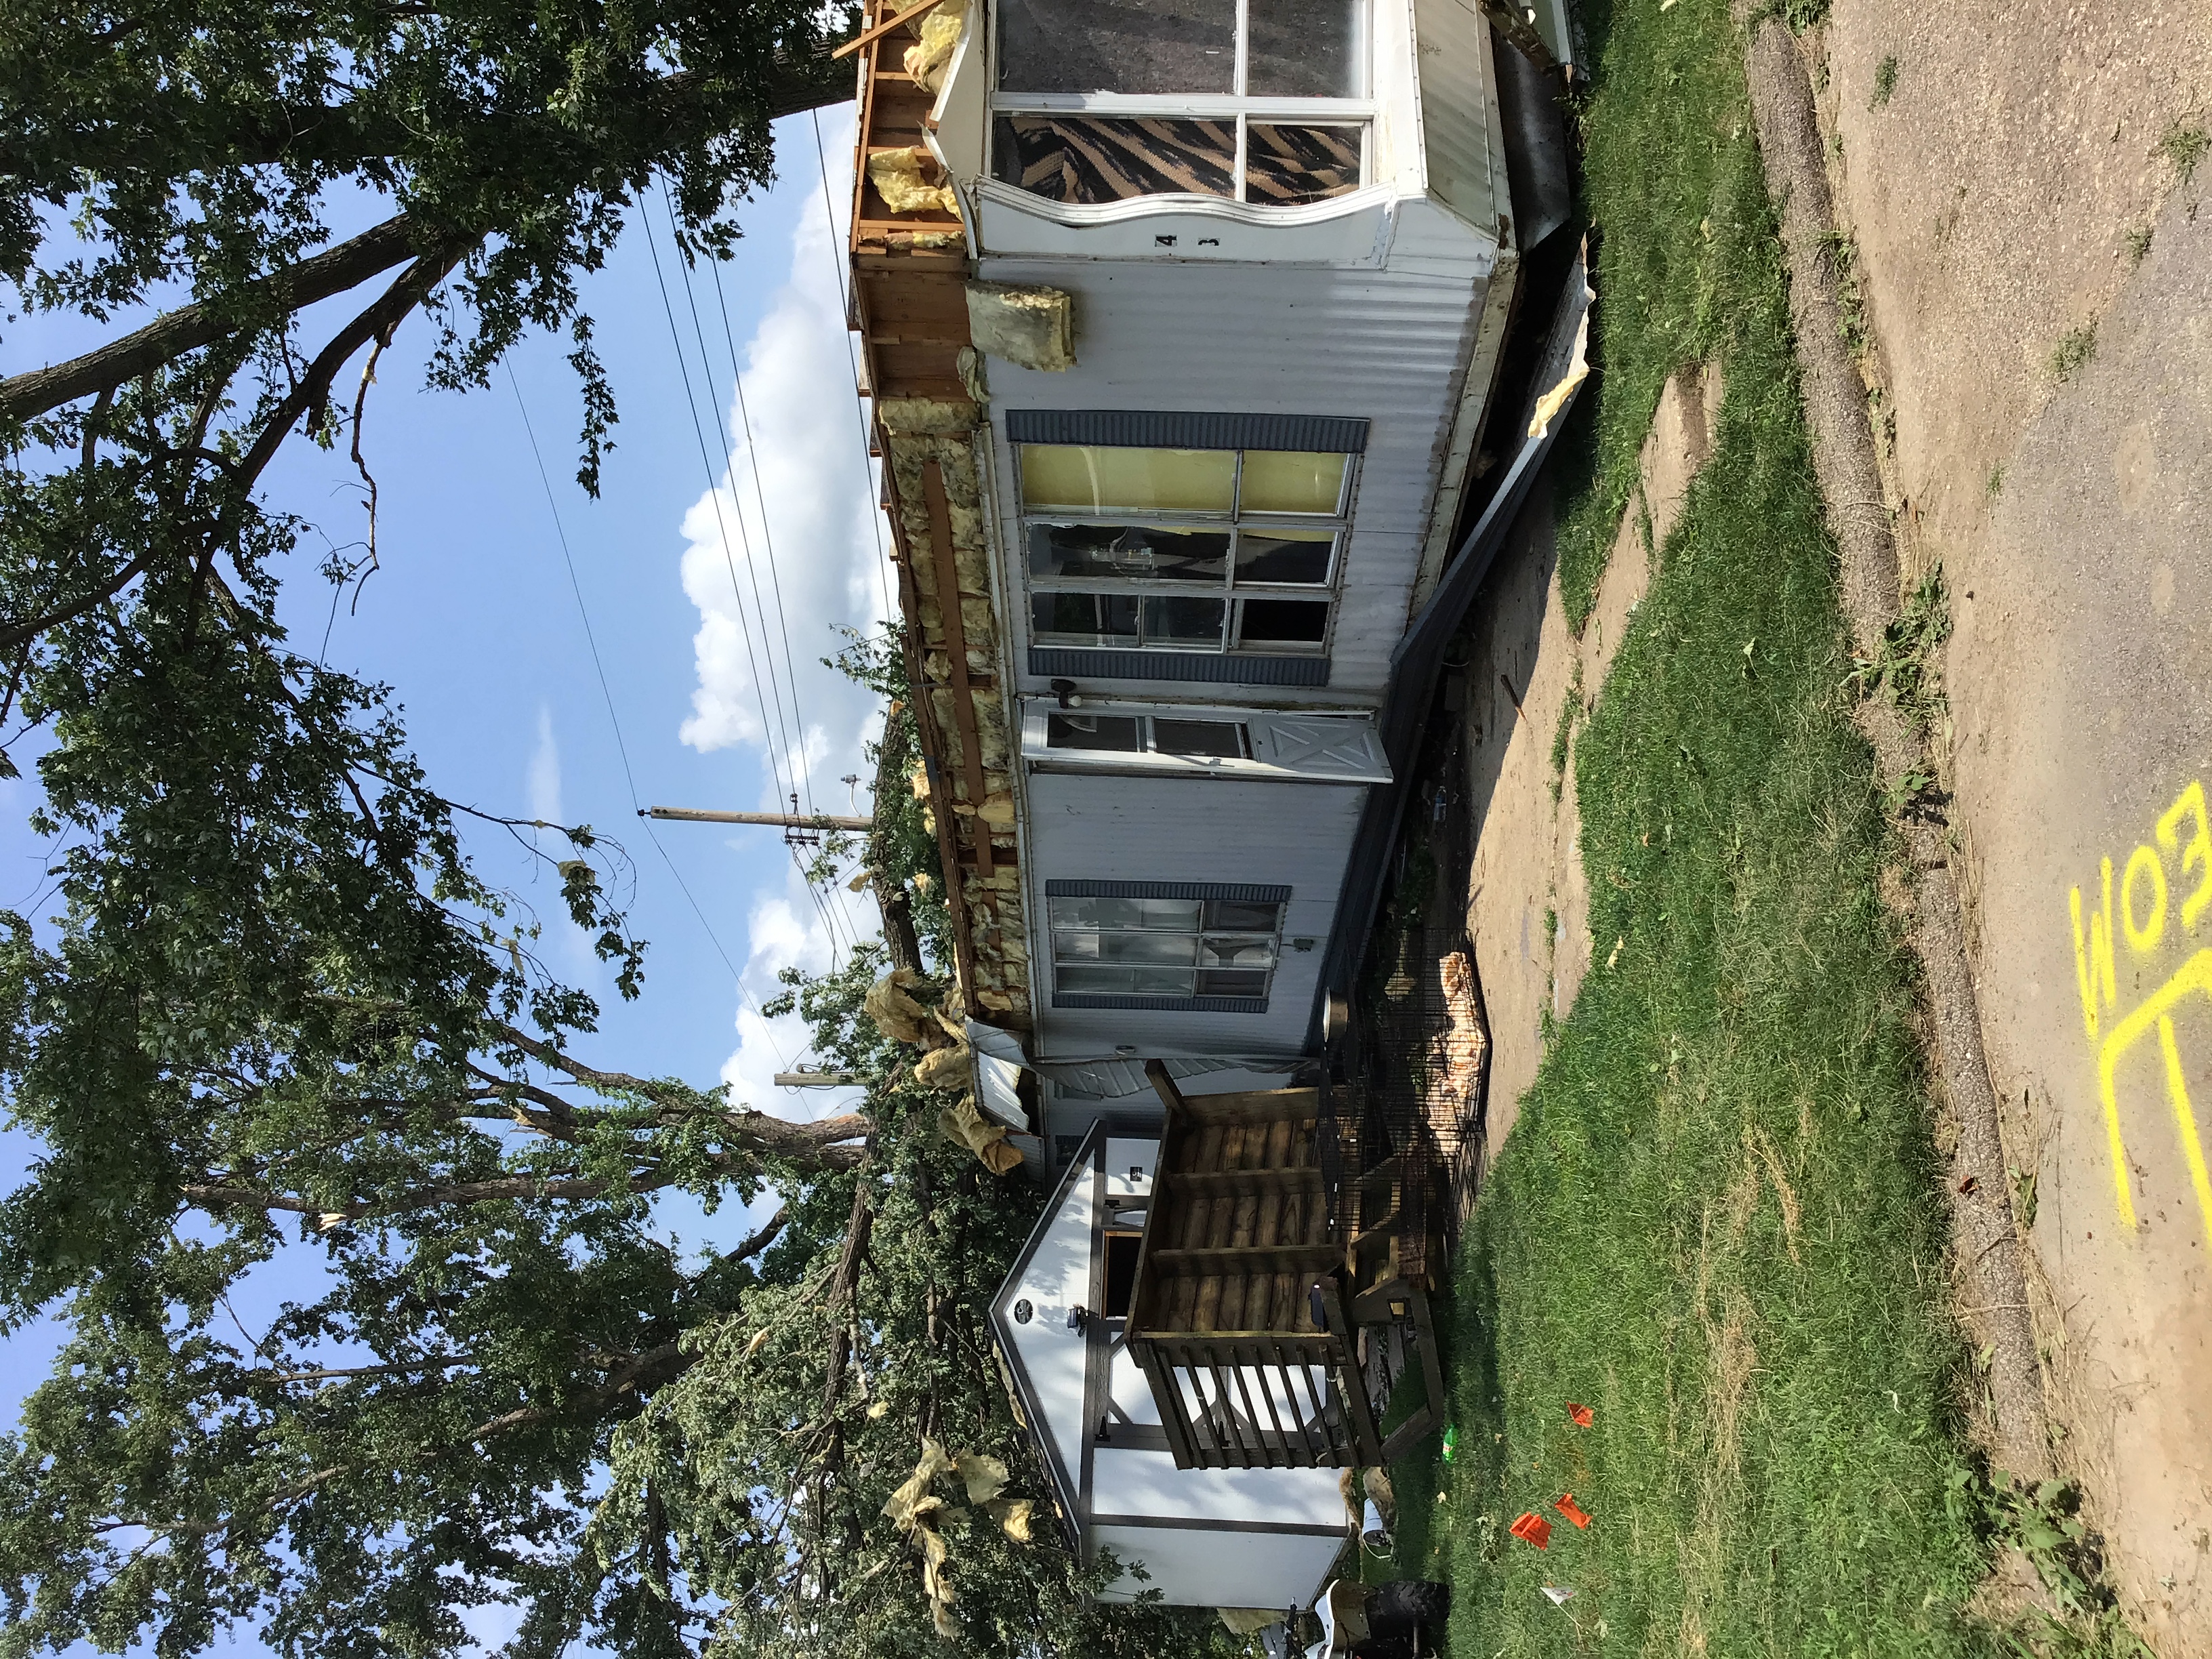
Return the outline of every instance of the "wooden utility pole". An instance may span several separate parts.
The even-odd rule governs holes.
[[[811,830],[867,833],[875,827],[872,817],[816,814],[745,812],[656,806],[639,809],[639,816],[659,820],[746,824],[797,830]]]

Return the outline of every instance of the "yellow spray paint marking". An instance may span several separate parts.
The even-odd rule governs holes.
[[[2208,1239],[2212,1241],[2212,1173],[2209,1173],[2191,1105],[2188,1097],[2171,1011],[2193,992],[2212,998],[2212,949],[2199,951],[2182,969],[2115,1026],[2103,1044],[2099,1057],[2100,1085],[2113,1165],[2117,1204],[2123,1224],[2132,1231],[2137,1224],[2128,1179],[2127,1162],[2116,1084],[2117,1069],[2130,1048],[2155,1027],[2158,1032],[2164,1061],[2169,1104],[2173,1111]]]
[[[2154,841],[2134,848],[2116,888],[2113,860],[2100,860],[2100,903],[2092,909],[2077,885],[2069,890],[2069,904],[2076,975],[2086,1035],[2096,1051],[2117,1206],[2122,1224],[2132,1232],[2136,1225],[2117,1086],[2118,1065],[2135,1045],[2155,1029],[2163,1060],[2166,1093],[2208,1238],[2212,1243],[2212,1183],[2188,1091],[2172,1011],[2194,994],[2212,998],[2212,949],[2199,950],[2167,981],[2107,1030],[2106,1015],[2119,1003],[2115,942],[2123,934],[2133,955],[2152,956],[2168,942],[2167,924],[2172,908],[2166,860],[2173,860],[2180,884],[2196,884],[2178,903],[2179,933],[2194,934],[2212,900],[2212,820],[2203,781],[2191,781],[2156,821]]]
[[[2110,1006],[2118,998],[2112,942],[2112,867],[2109,858],[2102,862],[2102,913],[2092,912],[2088,917],[2085,942],[2082,896],[2078,886],[2069,890],[2069,902],[2077,975],[2087,1035],[2094,1044],[2099,1035],[2099,989],[2102,989],[2102,1006]]]
[[[2182,903],[2181,920],[2185,932],[2194,932],[2199,917],[2212,898],[2212,823],[2208,823],[2206,795],[2202,781],[2191,781],[2157,823],[2157,839],[2169,854],[2178,854],[2184,878],[2193,865],[2203,872],[2196,890]],[[2185,818],[2194,817],[2195,831],[2185,848],[2179,842],[2178,830]]]
[[[2178,1124],[2208,1241],[2212,1243],[2212,1174],[2208,1174],[2207,1164],[2188,1096],[2172,1018],[2167,1016],[2160,1018],[2159,1028],[2170,1100],[2177,1115]]]
[[[2155,949],[2163,934],[2168,901],[2166,883],[2161,862],[2156,852],[2148,845],[2139,846],[2130,858],[2122,885],[2121,900],[2122,922],[2130,949],[2145,955]],[[2136,919],[2136,893],[2139,875],[2147,875],[2151,894],[2148,919],[2138,927]]]

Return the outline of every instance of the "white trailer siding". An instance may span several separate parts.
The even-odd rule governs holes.
[[[1134,1044],[1145,1055],[1296,1055],[1303,1048],[1347,860],[1366,791],[1363,786],[1238,781],[1218,778],[1162,779],[1038,772],[1025,780],[1030,818],[1024,876],[1037,994],[1031,1056],[1041,1060],[1111,1055],[1121,1043]],[[1048,886],[1054,880],[1279,884],[1289,888],[1281,951],[1264,1012],[1220,1013],[1145,1008],[1069,1008],[1053,1006]]]
[[[1511,212],[1501,123],[1496,118],[1496,87],[1488,24],[1471,0],[1415,0],[1414,9],[1419,41],[1419,100],[1428,190],[1472,227],[1496,229],[1499,216]]]
[[[1078,1179],[1069,1183],[1058,1206],[1042,1220],[1027,1258],[1001,1294],[1008,1304],[1026,1300],[1033,1310],[1027,1321],[1009,1320],[1001,1338],[1036,1398],[1031,1428],[1047,1437],[1048,1459],[1059,1470],[1079,1471],[1082,1462],[1086,1355],[1083,1333],[1067,1328],[1068,1310],[1085,1304],[1091,1295],[1093,1241],[1100,1222],[1091,1180]],[[1061,1496],[1064,1507],[1075,1502],[1075,1482],[1072,1477]]]
[[[1189,1532],[1176,1528],[1101,1526],[1093,1530],[1094,1547],[1111,1550],[1122,1564],[1140,1563],[1149,1576],[1143,1583],[1128,1575],[1103,1594],[1101,1600],[1133,1601],[1144,1591],[1158,1590],[1168,1605],[1302,1608],[1310,1606],[1343,1547],[1344,1535],[1209,1532],[1200,1542]]]
[[[1027,673],[1028,607],[1021,574],[1016,447],[1006,441],[1006,414],[1013,410],[1207,411],[1350,416],[1370,422],[1338,588],[1327,686],[1292,695],[1305,705],[1374,707],[1387,684],[1389,655],[1403,631],[1462,386],[1497,250],[1460,228],[1456,270],[1449,274],[1272,264],[1214,267],[1136,260],[1073,263],[984,259],[981,274],[991,281],[1055,286],[1075,295],[1077,366],[1054,374],[988,362],[1002,545],[1009,550],[1008,635],[1022,690],[1043,692],[1048,677]],[[1115,679],[1098,687],[1272,704],[1286,700],[1280,688]]]
[[[1049,1467],[1060,1514],[1089,1561],[1109,1548],[1124,1565],[1141,1565],[1148,1580],[1126,1577],[1107,1592],[1107,1600],[1128,1600],[1155,1589],[1172,1605],[1294,1607],[1308,1606],[1348,1535],[1336,1470],[1308,1468],[1178,1470],[1158,1427],[1158,1409],[1139,1369],[1120,1342],[1121,1322],[1103,1317],[1103,1237],[1118,1203],[1126,1225],[1141,1212],[1150,1193],[1158,1140],[1092,1130],[992,1305],[991,1322]],[[1089,1311],[1080,1328],[1070,1328],[1067,1314],[1079,1306]],[[1097,1433],[1117,1406],[1130,1422],[1112,1419],[1105,1441]]]

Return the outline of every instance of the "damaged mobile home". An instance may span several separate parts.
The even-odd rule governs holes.
[[[1432,1146],[1469,1102],[1468,1012],[1450,1017],[1442,1085],[1404,1122],[1381,1122],[1343,1075],[1337,1039],[1438,656],[1578,380],[1587,292],[1578,258],[1553,258],[1548,284],[1528,276],[1567,216],[1552,87],[1470,0],[945,0],[874,9],[861,37],[851,304],[884,470],[921,744],[981,1106],[1055,1195],[992,1310],[995,1334],[1054,1480],[1060,1522],[1087,1559],[1109,1548],[1176,1603],[1308,1606],[1346,1534],[1339,1471],[1383,1460],[1370,1360],[1413,1348],[1439,1397],[1425,1300],[1441,1220]]]

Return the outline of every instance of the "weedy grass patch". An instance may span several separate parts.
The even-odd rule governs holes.
[[[1869,751],[1850,722],[1851,660],[1801,410],[1779,246],[1765,193],[1727,0],[1682,0],[1674,7],[1594,8],[1596,75],[1583,107],[1589,212],[1600,230],[1601,381],[1561,484],[1561,573],[1579,626],[1634,479],[1635,458],[1668,372],[1709,353],[1723,358],[1727,387],[1715,452],[1692,488],[1573,758],[1595,938],[1625,941],[1592,971],[1549,1052],[1462,1239],[1451,1301],[1454,1458],[1431,1446],[1393,1471],[1401,1510],[1394,1571],[1453,1580],[1452,1652],[1466,1659],[1509,1653],[1943,1655],[2015,1650],[1965,1609],[1988,1564],[1988,1518],[1947,1497],[1970,1458],[1957,1403],[1968,1360],[1949,1314],[1926,1083],[1912,1026],[1914,968],[1880,888],[1892,844]],[[1509,1530],[1524,1510],[1552,1522],[1551,1546],[1540,1553]],[[1553,1507],[1565,1493],[1595,1519],[1585,1532]],[[1589,1428],[1570,1421],[1569,1401],[1595,1408]]]

